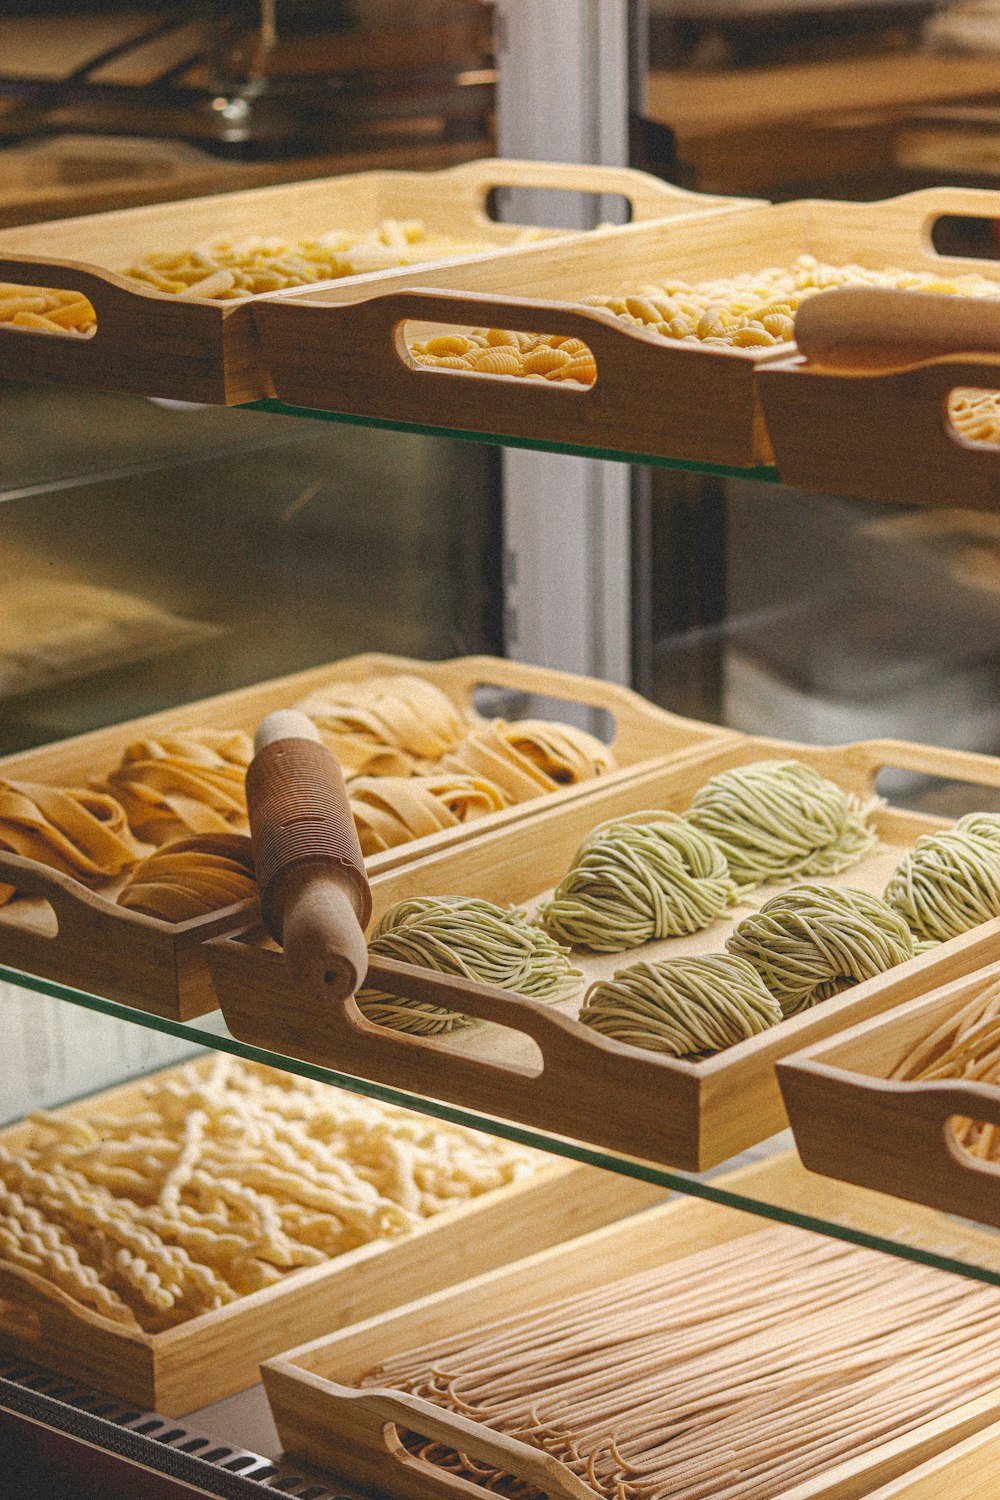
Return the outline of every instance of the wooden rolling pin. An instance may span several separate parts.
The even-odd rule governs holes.
[[[263,923],[271,936],[282,945],[288,966],[299,982],[337,1002],[353,994],[365,979],[368,963],[365,929],[371,916],[371,892],[340,766],[307,716],[289,709],[267,715],[256,733],[254,758],[247,773],[246,794]]]
[[[812,365],[833,371],[869,373],[899,369],[944,356],[983,355],[1000,356],[1000,300],[887,288],[845,287],[823,292],[806,300],[795,315],[795,338],[800,352]],[[988,372],[983,385],[991,386]]]

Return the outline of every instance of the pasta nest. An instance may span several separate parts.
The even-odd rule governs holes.
[[[587,991],[579,1017],[582,1023],[620,1042],[676,1057],[710,1055],[770,1028],[782,1020],[782,1009],[750,962],[724,953],[641,963],[616,971],[612,979],[594,983]]]
[[[159,850],[135,868],[118,898],[118,905],[170,922],[184,921],[219,910],[256,897],[257,887],[250,837],[238,834],[207,834],[176,841]]]
[[[738,891],[719,843],[677,815],[661,810],[637,812],[626,820],[610,820],[594,829],[577,851],[571,866],[538,917],[547,932],[575,948],[614,953],[655,940],[703,930],[737,899]]]
[[[385,912],[373,932],[369,946],[372,953],[440,972],[507,989],[535,1000],[553,1002],[568,996],[578,988],[582,975],[570,962],[568,951],[529,921],[526,911],[502,908],[488,901],[467,897],[416,897],[396,903]],[[364,1016],[375,1024],[430,1036],[477,1024],[472,1017],[368,988],[358,991],[357,1003]]]
[[[518,803],[601,775],[615,768],[616,762],[611,749],[593,735],[572,725],[531,719],[512,722],[497,719],[471,730],[459,746],[442,761],[443,767],[485,777],[500,787],[509,802]]]
[[[0,781],[0,849],[39,863],[89,884],[117,877],[139,860],[143,852],[130,832],[124,809],[114,797],[91,789],[62,789],[42,784],[18,781]],[[15,893],[15,886],[0,885],[0,905],[7,903]]]
[[[984,821],[988,815],[970,815],[948,831],[921,836],[896,869],[885,889],[885,900],[901,915],[916,938],[939,942],[957,936],[1000,914],[1000,839],[995,824]],[[982,829],[988,836],[982,837],[975,829]]]
[[[245,791],[245,773],[253,757],[253,744],[245,732],[187,728],[132,743],[126,749],[117,768],[107,777],[107,785],[124,807],[130,827],[145,842],[157,845],[192,835],[248,831]]]
[[[347,777],[358,775],[409,775],[419,770],[432,768],[442,755],[458,743],[469,728],[448,696],[433,684],[409,674],[396,674],[352,682],[333,682],[302,699],[295,707],[314,722],[323,740],[341,764]]]
[[[502,791],[486,778],[444,771],[406,777],[356,777],[349,783],[349,800],[363,855],[369,856],[422,836],[472,821],[503,808],[507,803]]]
[[[802,875],[831,875],[853,866],[878,846],[878,836],[870,821],[870,814],[880,803],[875,797],[865,802],[824,777],[812,767],[795,761],[766,760],[728,769],[714,776],[697,792],[685,817],[693,826],[714,838],[724,853],[734,879],[747,891],[761,884]]]
[[[757,912],[741,920],[726,943],[727,952],[750,961],[780,1005],[784,1016],[792,1015],[915,956],[914,938],[902,917],[877,895],[854,888],[804,884],[770,898]]]

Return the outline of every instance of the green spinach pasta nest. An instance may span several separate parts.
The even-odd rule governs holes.
[[[736,767],[717,774],[698,790],[686,815],[690,824],[717,841],[727,860],[733,877],[745,891],[771,881],[806,875],[832,875],[852,866],[878,846],[878,835],[868,820],[879,799],[864,802],[819,774],[813,767],[794,761],[769,760]]]
[[[1000,849],[1000,814],[984,812],[975,812],[964,816],[955,823],[953,831],[971,834]]]
[[[529,921],[526,911],[500,907],[483,899],[463,897],[415,897],[397,903],[384,913],[368,944],[371,953],[514,991],[537,1001],[552,1002],[570,996],[578,987],[583,974],[573,967],[567,950]],[[479,1023],[472,1017],[365,987],[356,997],[359,1008],[368,1020],[398,1030],[426,1035],[440,1034]]]
[[[587,990],[579,1016],[580,1021],[614,1040],[675,1057],[710,1055],[780,1023],[783,1011],[751,964],[726,953],[639,963],[617,971],[611,980],[596,982]]]
[[[911,852],[903,858],[886,887],[885,900],[902,916],[917,939],[942,941],[959,935],[988,920],[1000,916],[1000,834],[994,842],[978,833],[987,815],[970,815],[945,832],[920,836]]]
[[[546,932],[574,948],[616,953],[654,940],[700,931],[736,901],[738,892],[718,843],[673,813],[655,810],[635,813],[629,819],[608,821],[594,829],[578,850],[571,867],[539,915]]]
[[[741,921],[725,944],[729,953],[751,962],[787,1017],[915,956],[914,938],[902,917],[877,895],[854,888],[804,884],[771,898],[754,914]]]

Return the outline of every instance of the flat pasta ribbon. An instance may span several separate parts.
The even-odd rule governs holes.
[[[91,884],[117,877],[142,857],[142,851],[130,832],[123,807],[110,795],[87,789],[62,789],[42,784],[16,781],[0,781],[0,848]],[[7,903],[15,893],[15,887],[0,884],[0,905]]]
[[[499,786],[510,802],[518,803],[558,790],[560,786],[591,779],[613,768],[615,764],[612,752],[596,737],[569,725],[538,720],[508,722],[498,719],[473,729],[456,749],[443,759],[442,766],[487,778]]]
[[[504,808],[506,800],[500,790],[486,779],[455,773],[442,773],[408,777],[357,777],[350,782],[349,799],[363,854],[372,855],[415,839],[481,817]]]
[[[460,740],[468,728],[451,699],[436,686],[408,673],[373,677],[357,682],[333,682],[302,699],[295,707],[311,719],[349,777],[353,775],[407,775],[429,767]]]
[[[178,922],[215,912],[255,897],[257,889],[250,837],[238,834],[209,834],[176,841],[159,850],[135,868],[118,898],[120,906],[171,922]]]
[[[246,832],[249,828],[245,795],[245,774],[253,755],[253,743],[243,731],[184,729],[129,744],[119,765],[107,778],[107,785],[124,806],[131,829],[143,840],[158,846],[190,834]]]

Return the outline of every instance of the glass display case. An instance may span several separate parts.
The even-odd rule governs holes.
[[[889,757],[877,786],[897,817],[946,818],[997,807],[1000,779],[986,764],[1000,750],[997,528],[989,511],[886,506],[782,487],[776,466],[712,464],[457,428],[296,408],[269,397],[232,410],[68,388],[8,384],[0,395],[0,611],[11,605],[11,637],[0,640],[0,754],[9,755],[371,650],[424,659],[502,654],[636,686],[661,708],[717,729],[822,747],[863,740],[914,740],[980,754],[949,777],[943,758],[922,767]],[[591,1170],[595,1202],[620,1186],[622,1215],[664,1192],[947,1272],[968,1282],[1000,1287],[1000,1241],[986,1225],[806,1172],[784,1130],[697,1173],[543,1126],[496,1106],[485,1110],[449,1100],[429,1067],[424,1091],[237,1038],[218,1009],[181,1020],[4,963],[0,944],[0,1123],[59,1106],[191,1060],[228,1056],[455,1125]],[[923,73],[914,40],[929,23],[926,5],[839,6],[836,26],[785,15],[785,6],[656,10],[648,110],[672,129],[698,189],[791,198],[806,193],[881,198],[943,174],[927,143],[956,127],[957,100],[977,99],[975,122],[962,117],[961,140],[983,133],[992,90],[982,56],[955,60],[954,85],[919,88],[893,120],[871,119],[857,82],[886,54],[908,77]],[[106,1392],[100,1381],[61,1375],[0,1347],[0,1448],[17,1494],[44,1478],[46,1495],[284,1493],[311,1500],[354,1493],[350,1485],[282,1453],[262,1386],[164,1411]],[[499,50],[500,144],[508,154],[608,162],[627,159],[629,102],[637,116],[646,66],[636,7],[575,5],[560,67],[584,66],[590,92],[578,107],[542,121],[533,92],[545,70],[531,49],[554,23],[523,0],[502,0]],[[818,35],[833,103],[800,132],[795,111],[766,119],[767,60],[793,89],[806,86]],[[747,100],[746,122],[727,121],[728,155],[713,125],[720,94]],[[952,180],[983,185],[993,179],[984,155]],[[0,1328],[23,1313],[0,1283]],[[493,707],[515,718],[533,707],[508,695]],[[26,627],[22,599],[40,602],[46,618]],[[472,89],[493,87],[479,54]],[[239,45],[226,54],[228,71],[247,64]],[[596,716],[568,715],[600,734]],[[461,1246],[450,1279],[463,1279]]]

